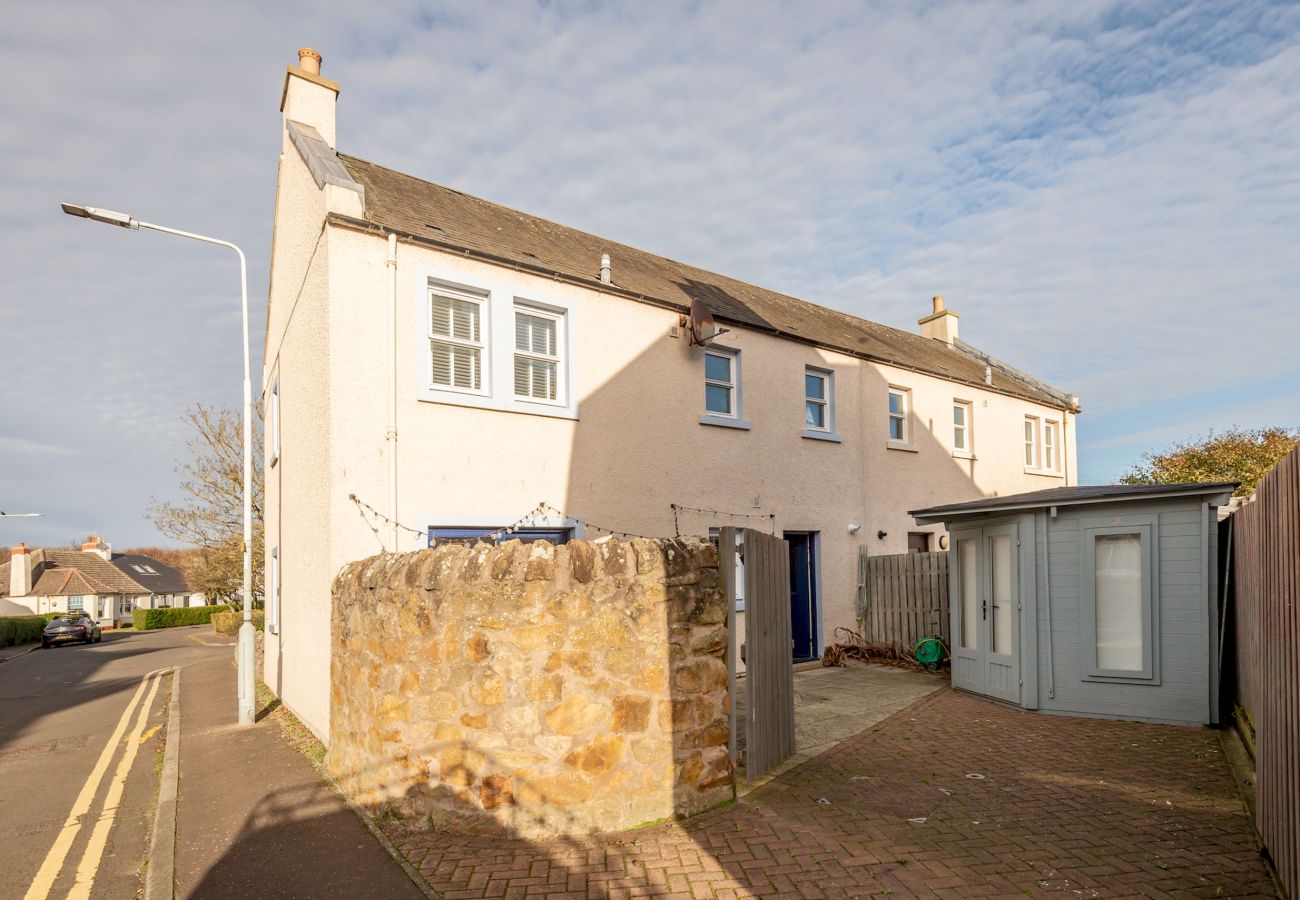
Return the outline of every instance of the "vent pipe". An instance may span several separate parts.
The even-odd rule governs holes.
[[[600,264],[600,272],[599,277],[602,284],[612,284],[612,273],[610,257],[608,253],[602,253]]]
[[[992,386],[993,382],[993,373],[990,365],[986,365],[984,375],[984,383],[989,386]]]

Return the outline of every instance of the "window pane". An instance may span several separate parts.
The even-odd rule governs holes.
[[[731,382],[731,360],[730,356],[710,353],[705,355],[706,378],[715,381]]]
[[[715,414],[732,415],[731,400],[732,388],[710,384],[706,384],[706,410]]]
[[[466,389],[477,390],[481,388],[480,365],[480,349],[465,347],[431,340],[431,380],[433,384]]]
[[[954,449],[959,450],[966,450],[965,430],[964,427],[954,427]]]
[[[1144,624],[1142,620],[1142,573],[1141,536],[1137,534],[1096,535],[1094,545],[1097,663],[1098,669],[1143,671]]]
[[[806,408],[805,423],[808,427],[822,429],[826,428],[825,419],[825,405],[815,401],[806,401]]]
[[[903,398],[901,394],[892,390],[889,394],[889,412],[892,414],[900,414],[904,411]]]
[[[462,340],[478,342],[480,335],[480,304],[472,301],[434,295],[431,304],[431,328],[433,334],[456,338]]]
[[[516,312],[516,349],[539,354],[555,356],[557,352],[556,321],[550,318]]]
[[[962,404],[955,404],[953,408],[953,423],[957,426],[965,426],[966,409]]]
[[[962,540],[957,542],[958,561],[960,569],[961,598],[960,603],[960,647],[973,650],[978,648],[979,599],[978,594],[978,541]]]
[[[516,395],[536,399],[553,400],[557,399],[557,366],[556,362],[530,359],[516,356],[514,364],[514,389]]]
[[[992,652],[1005,655],[1013,653],[1012,644],[1013,629],[1012,612],[1012,581],[1013,577],[1011,543],[1010,535],[994,535],[990,541],[991,589],[990,643]]]
[[[805,373],[805,394],[807,398],[825,399],[825,386],[826,380],[823,376]]]
[[[902,441],[904,438],[904,420],[900,417],[891,416],[889,424],[889,434],[891,440]]]

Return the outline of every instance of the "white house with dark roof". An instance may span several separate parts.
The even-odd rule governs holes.
[[[28,548],[23,542],[12,548],[10,561],[0,565],[0,615],[16,615],[84,611],[106,626],[129,620],[134,609],[203,605],[206,601],[204,595],[191,589],[182,572],[150,557],[138,554],[114,554],[109,544],[91,535],[80,549]]]
[[[343,564],[385,550],[411,550],[444,540],[496,539],[507,525],[522,539],[595,538],[612,530],[643,535],[704,534],[727,524],[775,530],[791,543],[794,655],[814,658],[840,626],[856,627],[855,596],[859,551],[886,554],[943,547],[943,525],[917,526],[906,511],[934,504],[1076,483],[1075,398],[959,340],[957,314],[938,297],[925,302],[917,334],[889,327],[548,221],[335,150],[338,84],[320,75],[319,55],[306,50],[286,74],[261,396],[268,421],[266,464],[267,635],[264,680],[319,736],[329,739],[330,583]]]

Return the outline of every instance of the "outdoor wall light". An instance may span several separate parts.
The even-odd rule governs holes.
[[[861,524],[857,523],[850,523],[847,529],[849,534],[855,534],[862,528]]]
[[[877,535],[878,540],[884,540],[888,535],[887,531],[882,530],[878,530]]]

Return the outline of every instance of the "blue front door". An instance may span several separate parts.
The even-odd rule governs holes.
[[[784,537],[789,544],[790,564],[790,593],[793,660],[797,662],[816,659],[818,650],[818,631],[816,595],[816,558],[814,533],[802,532],[785,532]]]

